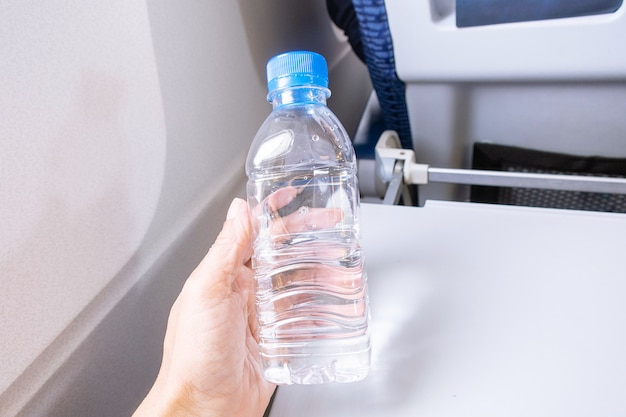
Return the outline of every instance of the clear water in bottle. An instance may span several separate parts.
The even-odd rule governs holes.
[[[363,254],[359,244],[359,199],[354,151],[345,130],[334,114],[326,107],[327,87],[305,77],[304,85],[290,85],[270,92],[269,98],[275,108],[257,134],[249,152],[246,168],[248,176],[248,197],[255,237],[253,263],[257,285],[256,293],[260,348],[266,379],[279,384],[300,383],[350,382],[363,379],[369,371],[370,355],[369,312],[366,277]],[[275,79],[270,70],[268,63],[268,79]],[[315,54],[312,59],[324,59]],[[296,52],[307,56],[309,52]],[[291,74],[289,66],[284,72]]]

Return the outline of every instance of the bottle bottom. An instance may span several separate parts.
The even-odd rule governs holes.
[[[326,339],[303,343],[263,343],[261,347],[261,354],[264,370],[264,379],[276,384],[320,384],[333,382],[346,383],[362,380],[368,375],[370,364],[370,348],[369,337],[365,336],[347,340],[343,339]]]

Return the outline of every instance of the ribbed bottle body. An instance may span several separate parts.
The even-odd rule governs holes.
[[[259,330],[260,349],[266,379],[280,384],[299,383],[348,382],[362,379],[368,374],[370,357],[369,308],[364,258],[359,242],[359,199],[354,152],[345,130],[331,111],[322,102],[276,107],[258,132],[250,150],[246,167],[248,178],[247,190],[254,234],[253,266],[257,283],[256,302]]]

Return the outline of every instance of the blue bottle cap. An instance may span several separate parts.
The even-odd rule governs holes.
[[[302,86],[316,86],[328,88],[328,70],[326,61],[324,57],[318,53],[306,51],[293,51],[278,55],[269,60],[267,64],[267,75],[268,89],[270,93],[277,90],[289,87]]]

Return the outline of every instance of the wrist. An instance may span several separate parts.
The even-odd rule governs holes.
[[[182,387],[178,387],[172,390],[162,387],[157,381],[135,412],[132,417],[211,417],[214,415],[207,410],[202,409],[195,403],[189,390]]]

